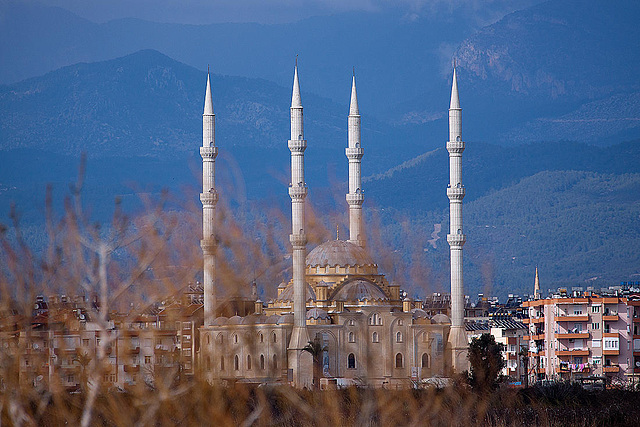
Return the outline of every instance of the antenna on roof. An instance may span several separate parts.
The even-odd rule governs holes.
[[[337,224],[336,227],[336,240],[339,240],[339,224]]]

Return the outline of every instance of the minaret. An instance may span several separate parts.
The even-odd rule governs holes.
[[[200,196],[203,207],[203,238],[200,243],[203,252],[204,266],[203,280],[204,284],[204,326],[211,326],[215,315],[215,291],[214,287],[215,279],[215,251],[216,247],[215,236],[215,209],[218,197],[215,185],[215,162],[218,152],[215,143],[215,117],[212,99],[210,77],[208,72],[203,117],[203,139],[200,151],[203,162],[203,190]]]
[[[293,384],[297,387],[311,387],[313,363],[311,354],[302,350],[309,343],[309,337],[306,325],[306,283],[305,279],[306,247],[307,238],[305,232],[305,200],[307,193],[307,188],[304,175],[304,152],[307,146],[307,142],[304,138],[303,115],[298,77],[297,59],[296,62],[290,111],[291,123],[290,127],[291,131],[288,146],[291,152],[291,182],[289,188],[292,206],[292,233],[289,238],[292,245],[294,303],[293,301],[294,317],[294,324],[288,350],[288,366],[293,372]]]
[[[359,112],[356,90],[355,73],[353,73],[350,107],[348,119],[348,147],[345,149],[349,164],[349,191],[345,197],[349,206],[349,218],[350,236],[348,241],[362,247],[366,246],[362,220],[362,206],[364,198],[361,182],[361,160],[363,156],[363,149],[361,146],[361,120]]]
[[[465,146],[461,136],[462,127],[461,120],[461,110],[459,101],[456,70],[454,65],[452,89],[449,113],[449,139],[446,146],[449,153],[450,165],[450,182],[446,192],[450,202],[450,228],[447,240],[450,246],[451,270],[451,329],[448,342],[452,352],[452,367],[455,372],[461,372],[468,368],[467,355],[468,346],[464,325],[463,263],[462,260],[463,246],[466,240],[462,226],[462,201],[465,195],[465,191],[461,181],[461,159]]]
[[[534,289],[534,299],[538,301],[541,297],[540,286],[538,270],[537,265],[535,270]]]

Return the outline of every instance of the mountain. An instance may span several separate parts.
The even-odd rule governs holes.
[[[636,77],[640,71],[640,28],[636,25],[640,15],[640,2],[629,0],[610,2],[599,0],[567,0],[546,2],[509,14],[495,23],[479,30],[461,42],[452,56],[457,58],[461,102],[465,113],[464,128],[467,138],[477,141],[496,142],[505,145],[516,145],[523,142],[550,141],[566,139],[597,144],[609,144],[640,136],[640,106],[638,102],[640,82]],[[437,100],[442,98],[444,89],[435,87],[430,90],[419,93],[395,110],[394,120],[399,123],[421,124],[424,133],[430,132],[430,123],[442,117]]]
[[[467,239],[464,249],[465,294],[473,295],[483,292],[487,295],[528,294],[532,292],[534,268],[538,265],[545,290],[559,287],[592,286],[596,289],[623,281],[636,281],[640,276],[640,255],[636,248],[640,247],[640,229],[637,225],[640,214],[640,173],[615,174],[580,171],[543,171],[519,180],[513,184],[466,202],[463,209],[465,234]],[[371,231],[374,242],[387,241],[392,250],[380,250],[379,244],[373,247],[378,260],[390,255],[393,262],[382,264],[397,281],[402,281],[407,289],[418,294],[447,291],[449,280],[449,247],[446,240],[448,224],[448,209],[409,213],[405,210],[382,206],[370,207],[370,221],[384,225]],[[422,206],[422,200],[418,198],[412,200],[416,206]]]

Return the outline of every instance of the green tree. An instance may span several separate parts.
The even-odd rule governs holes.
[[[313,341],[309,341],[308,344],[301,350],[308,352],[312,355],[313,359],[313,380],[314,388],[319,389],[319,383],[320,373],[322,370],[322,354],[327,348],[322,345],[321,336],[317,335],[316,336]]]
[[[504,349],[504,345],[500,343],[496,343],[495,338],[491,335],[486,333],[477,338],[473,338],[469,346],[468,358],[470,363],[470,381],[473,388],[482,391],[494,389],[497,385],[500,372],[506,365],[502,353]]]

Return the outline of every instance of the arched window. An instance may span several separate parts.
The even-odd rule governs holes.
[[[377,332],[373,332],[372,337],[372,342],[376,343],[379,342],[378,334]]]
[[[239,370],[239,359],[238,355],[235,355],[234,358],[234,370]]]
[[[369,324],[372,325],[382,325],[382,320],[379,314],[377,313],[373,313],[369,319]]]
[[[423,353],[422,358],[422,365],[421,363],[422,368],[428,368],[429,366],[429,357],[427,353]]]
[[[207,344],[210,345],[211,343],[211,339],[210,334],[207,334]]]
[[[402,319],[398,319],[398,326],[402,326],[403,325],[403,321]]]
[[[355,355],[352,353],[351,352],[348,356],[348,364],[347,368],[350,369],[355,369],[356,367]]]
[[[355,341],[355,334],[353,332],[349,332],[348,336],[348,340],[350,343],[354,343]]]
[[[247,370],[251,370],[251,355],[247,355]]]
[[[402,333],[399,330],[396,335],[396,342],[398,343],[402,343],[403,341]]]
[[[273,357],[273,361],[272,363],[274,371],[276,369],[278,369],[277,355],[274,354]]]
[[[223,371],[224,371],[225,368],[224,363],[224,356],[221,356],[220,359],[220,370]]]
[[[398,368],[403,368],[403,357],[402,353],[397,353],[395,359],[395,367]]]
[[[238,343],[238,337],[236,333],[235,335],[234,333],[233,338],[234,343]]]
[[[211,369],[211,361],[210,356],[207,356],[207,370],[210,371]]]
[[[261,354],[260,357],[260,369],[263,370],[265,369],[265,360],[264,355]]]
[[[274,343],[278,342],[277,341],[277,336],[275,332],[273,332],[272,337],[273,344]]]
[[[216,339],[218,343],[222,344],[224,340],[224,338],[222,334],[218,334],[217,338]]]
[[[264,337],[262,333],[259,334],[260,343],[263,343],[264,341]]]

